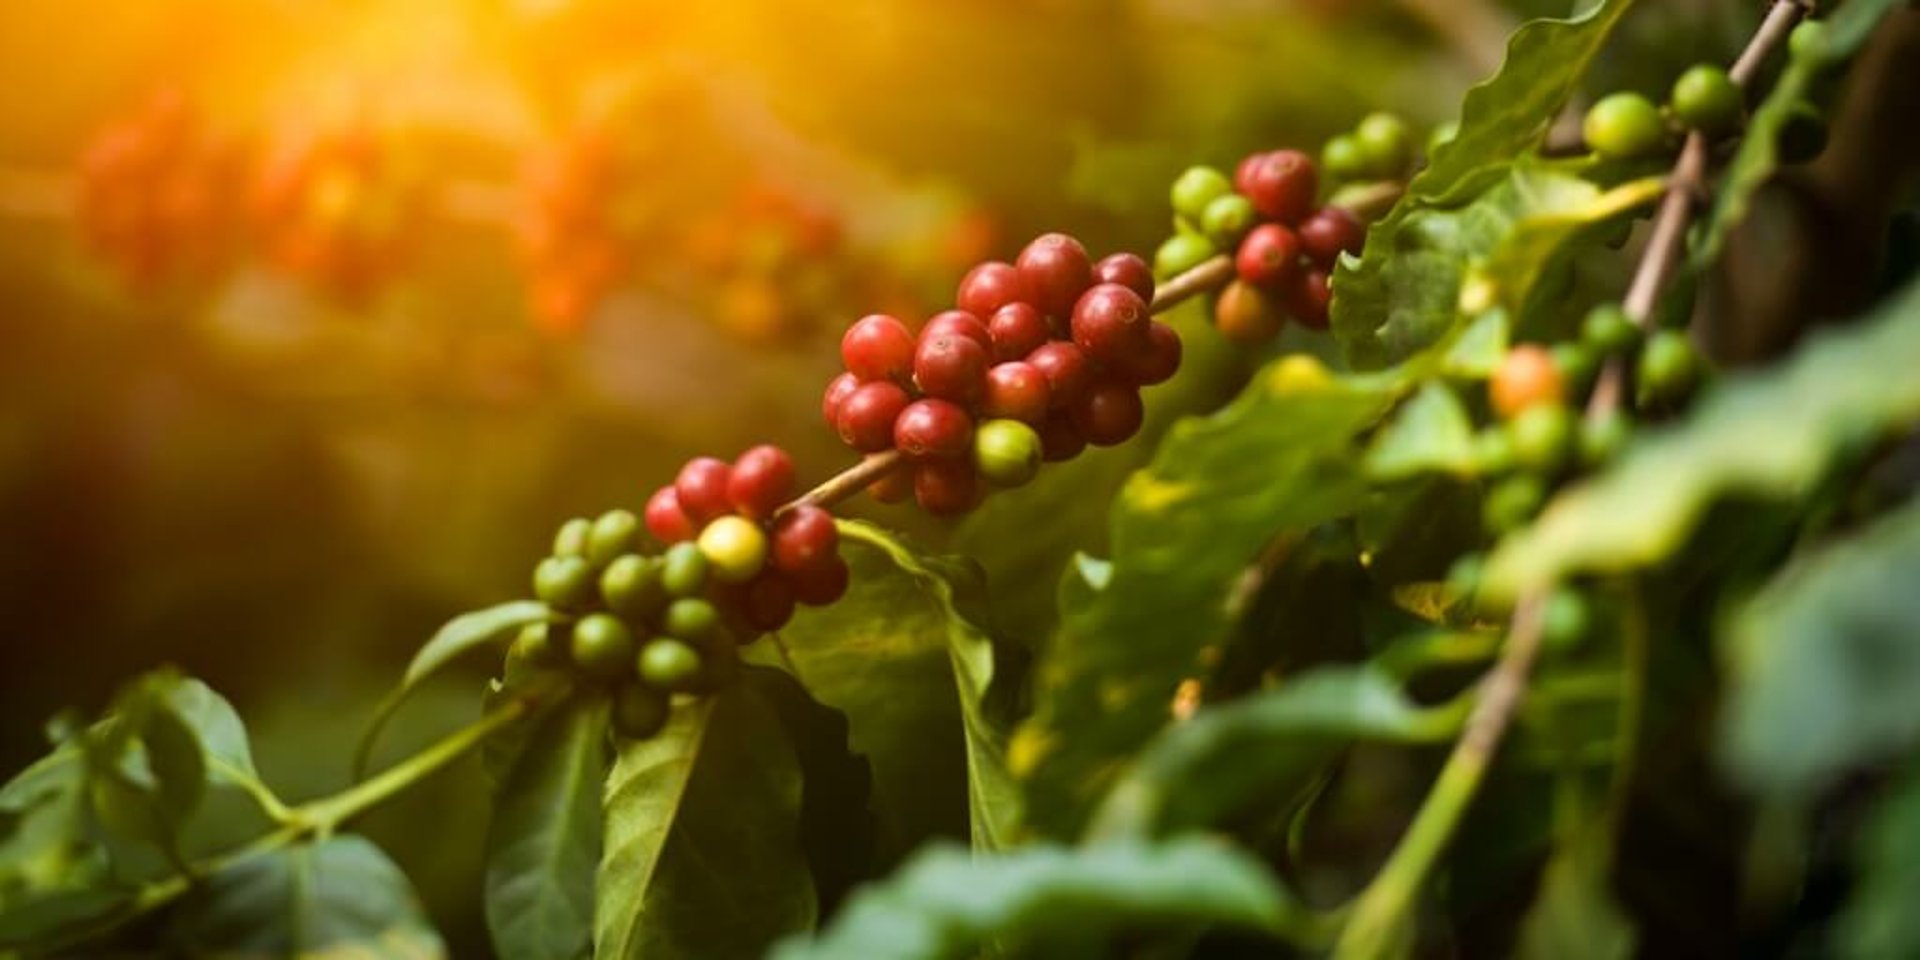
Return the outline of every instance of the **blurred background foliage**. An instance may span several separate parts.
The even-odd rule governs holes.
[[[421,639],[452,613],[518,595],[558,521],[640,501],[692,454],[730,455],[759,440],[787,445],[812,481],[843,466],[847,455],[818,422],[818,390],[836,370],[838,330],[869,309],[937,309],[973,260],[1010,256],[1035,232],[1067,229],[1097,251],[1149,251],[1167,231],[1165,185],[1189,162],[1226,163],[1256,147],[1317,145],[1373,108],[1392,108],[1424,128],[1446,121],[1518,17],[1569,12],[1562,0],[1199,0],[1026,0],[672,3],[601,0],[177,0],[164,4],[11,3],[0,10],[0,165],[0,604],[0,766],[11,772],[44,750],[41,725],[63,705],[98,709],[123,676],[170,661],[227,693],[250,721],[266,778],[296,799],[341,785],[357,724]],[[102,124],[161,89],[178,90],[218,131],[258,138],[356,117],[368,121],[397,164],[434,190],[466,184],[484,200],[509,190],[528,155],[583,127],[610,133],[628,158],[622,188],[657,221],[727,233],[737,247],[769,232],[749,199],[760,184],[814,212],[846,241],[820,256],[763,250],[729,273],[706,270],[686,228],[650,232],[631,272],[568,333],[555,336],[532,323],[509,229],[497,219],[424,216],[408,225],[406,261],[369,296],[342,303],[248,260],[197,289],[133,292],[84,248],[53,192]],[[1034,637],[1050,615],[1059,563],[1075,548],[1099,550],[1107,498],[1150,443],[1089,455],[1020,496],[1057,498],[1063,521],[1043,545],[985,512],[956,541],[987,563],[1006,625]],[[459,957],[483,953],[477,874],[485,811],[478,771],[462,768],[374,816],[367,831],[411,873]],[[1753,23],[1754,3],[1688,0],[1644,6],[1595,78],[1596,87],[1657,90],[1687,62],[1726,59]],[[1155,423],[1220,402],[1249,365],[1187,317],[1196,362]],[[476,708],[477,674],[408,708],[392,756]],[[857,508],[937,545],[956,537],[905,508]],[[819,296],[791,273],[829,259],[834,290]]]

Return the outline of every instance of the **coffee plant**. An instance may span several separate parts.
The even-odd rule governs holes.
[[[1697,286],[1778,171],[1819,152],[1855,56],[1887,19],[1914,16],[1900,0],[1772,1],[1737,62],[1685,68],[1664,98],[1594,88],[1593,65],[1634,4],[1597,0],[1575,16],[1521,24],[1499,69],[1431,136],[1382,111],[1328,140],[1189,168],[1169,185],[1174,232],[1149,259],[1050,233],[963,272],[950,307],[924,320],[876,311],[847,324],[820,413],[858,462],[807,490],[780,446],[694,459],[646,498],[561,525],[522,598],[454,618],[424,644],[367,728],[352,787],[296,804],[267,786],[238,713],[210,687],[170,669],[132,679],[99,717],[54,719],[51,752],[0,788],[0,948],[24,955],[445,955],[405,876],[353,822],[461,758],[477,753],[493,786],[483,896],[492,943],[501,957],[956,958],[978,956],[1592,956],[1712,952],[1676,936],[1671,915],[1722,895],[1793,912],[1799,954],[1919,956],[1920,816],[1920,511],[1910,498],[1920,402],[1920,284],[1891,267],[1880,302],[1766,367],[1720,372],[1687,329]],[[251,195],[256,234],[285,268],[344,297],[363,296],[398,261],[417,184],[354,128],[278,145]],[[109,133],[88,156],[83,220],[97,249],[140,283],[217,259],[227,197],[207,186],[221,154],[177,101],[160,100]],[[623,271],[617,150],[601,131],[581,131],[528,164],[518,232],[541,324],[573,330]],[[471,660],[493,667],[475,721],[374,770],[382,727],[423,683]],[[953,557],[833,509],[863,492],[959,519]],[[779,201],[768,215],[803,260],[840,242],[830,218]],[[1050,609],[996,607],[992,567],[1059,579]],[[243,800],[263,826],[250,841],[209,850],[195,825]],[[1112,502],[1087,503],[1090,476],[1128,471]]]

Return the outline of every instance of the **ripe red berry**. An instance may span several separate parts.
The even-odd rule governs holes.
[[[1133,253],[1121,252],[1107,256],[1096,263],[1093,269],[1093,279],[1096,284],[1113,283],[1127,287],[1138,295],[1142,300],[1150,303],[1154,295],[1155,285],[1151,266],[1141,257]]]
[[[845,595],[850,584],[850,570],[846,562],[836,555],[832,555],[823,562],[810,567],[806,571],[788,576],[795,596],[800,603],[812,606],[824,606],[832,604]]]
[[[1071,414],[1066,411],[1056,411],[1038,428],[1041,437],[1043,461],[1056,462],[1069,460],[1081,453],[1087,445],[1086,440],[1074,424]]]
[[[769,518],[792,493],[795,477],[795,468],[792,459],[783,449],[770,445],[758,445],[739,455],[733,466],[727,489],[729,500],[741,515],[755,519]]]
[[[929,398],[913,402],[898,416],[894,426],[894,446],[908,456],[917,459],[962,457],[972,449],[973,420],[961,406],[944,400]]]
[[[1058,318],[1068,317],[1076,301],[1093,282],[1091,260],[1083,245],[1073,237],[1060,233],[1049,233],[1036,238],[1018,255],[1017,264],[1032,303],[1047,315]]]
[[[940,313],[929,319],[920,332],[919,341],[923,343],[931,338],[950,335],[958,335],[974,341],[990,354],[994,351],[994,343],[987,325],[980,319],[987,314],[977,315],[964,310],[948,310]]]
[[[890,504],[902,502],[913,492],[913,470],[903,469],[896,469],[868,486],[867,491],[877,502]]]
[[[875,452],[889,448],[893,440],[893,423],[912,399],[903,388],[891,382],[881,381],[864,384],[848,396],[840,406],[836,429],[843,442],[863,453]]]
[[[1320,267],[1331,270],[1342,252],[1358,253],[1364,247],[1366,227],[1343,207],[1325,206],[1316,211],[1300,224],[1297,232],[1302,251]]]
[[[1250,153],[1237,164],[1233,180],[1235,190],[1243,195],[1249,195],[1253,179],[1253,173],[1261,161],[1269,154],[1265,151]]]
[[[1242,241],[1235,258],[1236,272],[1242,282],[1267,289],[1279,289],[1292,280],[1301,269],[1299,261],[1301,248],[1300,240],[1293,231],[1280,224],[1269,223],[1255,227]]]
[[[1091,363],[1083,351],[1070,342],[1054,341],[1042,346],[1027,357],[1026,362],[1040,371],[1049,385],[1049,404],[1056,409],[1066,408],[1079,399],[1092,384],[1094,372]]]
[[[1263,343],[1278,335],[1283,327],[1286,317],[1280,302],[1254,286],[1235,280],[1223,289],[1214,306],[1214,324],[1221,334],[1228,339],[1240,343]]]
[[[771,563],[777,569],[792,576],[821,565],[831,558],[837,558],[838,544],[837,526],[831,514],[823,508],[809,504],[797,507],[785,513],[775,522],[771,534]]]
[[[1136,386],[1150,386],[1165,382],[1177,372],[1183,355],[1183,345],[1177,332],[1167,324],[1155,321],[1150,324],[1145,349],[1129,355],[1113,366],[1114,371]]]
[[[930,396],[969,405],[984,392],[986,371],[990,363],[990,351],[974,339],[957,332],[939,332],[921,338],[914,357],[914,381],[922,392]]]
[[[838,375],[830,382],[823,394],[822,403],[822,416],[830,429],[837,429],[839,411],[846,398],[862,384],[859,378],[849,372]]]
[[[696,457],[683,466],[675,481],[678,502],[681,508],[696,526],[703,526],[713,520],[731,513],[733,508],[728,496],[731,468],[726,462],[710,457]]]
[[[1026,300],[1025,285],[1020,271],[1012,265],[999,261],[988,261],[979,264],[967,273],[958,287],[955,302],[960,309],[981,317],[988,317],[1005,304]]]
[[[856,321],[845,333],[841,342],[841,355],[845,368],[862,381],[903,380],[911,373],[915,339],[903,321],[889,315],[873,314]]]
[[[785,577],[767,570],[747,584],[744,593],[744,618],[756,632],[765,633],[779,630],[789,622],[794,612],[796,599],[791,585]]]
[[[660,488],[649,497],[644,510],[645,527],[660,543],[668,545],[693,539],[696,533],[695,527],[680,506],[675,485],[667,485]]]
[[[1124,442],[1138,432],[1144,420],[1144,407],[1138,389],[1117,381],[1105,381],[1096,385],[1072,410],[1074,426],[1090,445],[1111,446]]]
[[[1331,297],[1330,277],[1326,270],[1317,267],[1301,273],[1287,289],[1285,301],[1288,312],[1303,326],[1316,331],[1323,331],[1329,328],[1330,320],[1329,310]]]
[[[920,463],[914,469],[914,495],[920,506],[929,513],[938,516],[952,516],[966,511],[974,505],[978,494],[978,482],[974,467],[970,460],[943,460]]]
[[[1090,356],[1105,363],[1118,363],[1124,358],[1144,351],[1147,347],[1147,332],[1151,319],[1147,302],[1129,288],[1116,284],[1099,284],[1084,293],[1074,307],[1071,324],[1074,343]]]
[[[994,360],[1001,362],[1022,359],[1050,339],[1051,331],[1045,316],[1029,303],[1020,302],[1005,305],[992,314],[987,325],[992,343]]]
[[[1298,223],[1312,211],[1318,189],[1316,168],[1313,160],[1298,150],[1282,149],[1263,155],[1247,172],[1244,193],[1263,217],[1289,225]]]
[[[985,417],[1017,420],[1036,426],[1043,422],[1049,409],[1051,389],[1045,375],[1032,364],[1022,361],[1013,361],[996,365],[988,370],[986,388],[981,409]]]

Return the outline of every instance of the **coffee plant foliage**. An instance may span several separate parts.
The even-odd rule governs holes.
[[[1667,862],[1628,833],[1700,822],[1718,801],[1803,831],[1844,792],[1847,897],[1804,934],[1839,956],[1920,954],[1909,906],[1920,893],[1920,646],[1920,515],[1885,466],[1920,423],[1920,284],[1911,283],[1769,366],[1725,375],[1657,370],[1652,329],[1596,345],[1589,308],[1623,299],[1590,264],[1636,256],[1622,240],[1674,190],[1673,151],[1622,159],[1546,149],[1634,4],[1599,0],[1577,16],[1520,25],[1496,74],[1467,93],[1458,121],[1332,271],[1332,330],[1247,349],[1209,331],[1206,299],[1232,278],[1216,265],[1199,304],[1169,314],[1185,355],[1128,442],[1047,467],[1025,490],[995,490],[958,526],[950,556],[864,520],[787,533],[784,487],[741,489],[691,466],[645,506],[564,527],[527,598],[456,617],[425,643],[369,724],[354,785],[316,801],[285,803],[256,770],[245,724],[219,693],[170,669],[132,679],[97,719],[50,722],[51,752],[0,787],[0,953],[102,956],[123,945],[216,956],[446,956],[404,873],[351,824],[459,756],[479,752],[491,787],[483,913],[497,954],[515,958],[810,958],[1496,954],[1619,957],[1653,942],[1658,884],[1634,888]],[[1899,2],[1846,0],[1779,50],[1738,141],[1719,152],[1676,289],[1628,312],[1644,327],[1684,318],[1690,272],[1710,267],[1761,185],[1786,164],[1778,143],[1792,111],[1833,106],[1837,75]],[[427,678],[496,663],[475,722],[382,767],[381,726]],[[1515,410],[1489,409],[1521,344],[1551,347],[1556,378]],[[212,818],[258,825],[239,847],[209,843]],[[1761,837],[1750,859],[1789,872],[1797,854],[1771,852]],[[1600,413],[1642,421],[1625,437],[1603,433]],[[945,465],[915,462],[923,484]]]

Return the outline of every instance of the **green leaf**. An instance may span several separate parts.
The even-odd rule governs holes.
[[[487,838],[486,915],[494,947],[501,956],[536,959],[588,957],[592,947],[596,871],[601,855],[602,826],[601,798],[611,762],[607,739],[607,701],[578,698],[543,717],[532,732],[496,792],[494,811]]]
[[[1807,800],[1852,767],[1898,754],[1920,741],[1920,651],[1920,596],[1911,587],[1920,580],[1920,505],[1909,505],[1853,539],[1831,547],[1788,570],[1754,598],[1733,622],[1725,648],[1732,678],[1721,740],[1722,754],[1738,781],[1757,792]]]
[[[1613,842],[1612,830],[1587,828],[1571,838],[1550,858],[1541,881],[1539,896],[1522,923],[1516,957],[1538,960],[1623,960],[1634,955],[1636,933],[1631,922],[1614,899],[1610,886],[1607,845]]]
[[[780,725],[796,753],[804,783],[799,818],[800,841],[810,868],[821,915],[831,915],[854,886],[876,876],[874,852],[878,827],[871,810],[872,776],[869,761],[851,751],[848,719],[843,714],[819,703],[787,672],[749,665],[742,676],[777,712]]]
[[[1112,508],[1111,574],[1103,588],[1063,588],[1071,603],[1038,680],[1038,710],[1016,735],[1010,753],[1015,772],[1027,779],[1028,821],[1054,835],[1070,836],[1128,758],[1168,720],[1170,703],[1181,678],[1200,670],[1202,653],[1227,639],[1235,616],[1226,603],[1246,567],[1274,537],[1353,512],[1365,492],[1356,450],[1359,437],[1381,419],[1403,388],[1399,380],[1385,376],[1339,379],[1302,373],[1299,364],[1284,359],[1258,378],[1230,407],[1208,418],[1184,420],[1172,430],[1149,468],[1133,475]]]
[[[594,956],[603,960],[670,957],[726,958],[759,956],[777,937],[810,927],[816,916],[816,898],[798,834],[802,787],[799,764],[781,731],[776,713],[748,684],[736,684],[714,696],[676,702],[667,727],[650,739],[622,743],[604,795],[605,848],[596,883]]]
[[[264,788],[252,757],[249,738],[244,724],[230,703],[198,679],[175,676],[163,685],[158,692],[174,714],[192,730],[203,752],[211,779],[250,789]]]
[[[445,947],[424,916],[407,877],[377,847],[363,838],[349,835],[254,855],[216,872],[180,905],[169,928],[169,943],[189,955],[207,957],[356,955],[369,957],[420,958],[445,956]]]
[[[1088,831],[1098,841],[1143,839],[1211,826],[1258,800],[1303,789],[1314,774],[1346,746],[1361,740],[1413,743],[1443,742],[1456,734],[1465,718],[1464,702],[1426,710],[1414,705],[1388,677],[1370,668],[1330,667],[1312,671],[1279,686],[1224,705],[1202,710],[1189,720],[1166,730],[1141,753],[1103,801]]]
[[[1427,472],[1469,473],[1473,467],[1473,426],[1466,410],[1452,390],[1442,382],[1432,381],[1401,406],[1394,417],[1376,435],[1367,453],[1365,466],[1368,474],[1375,482],[1391,482]]]
[[[918,855],[887,883],[857,892],[837,919],[814,939],[787,940],[771,955],[778,960],[933,960],[974,957],[996,942],[1011,943],[1062,935],[1088,941],[1111,931],[1179,928],[1194,924],[1215,924],[1278,934],[1299,924],[1297,910],[1258,862],[1222,843],[1189,837],[1157,845],[1119,844],[1076,850],[1047,844],[979,858],[965,850],[941,844]]]
[[[868,758],[874,771],[873,806],[881,828],[882,860],[893,861],[929,838],[971,835],[976,847],[994,849],[1009,842],[1018,816],[1017,794],[1004,765],[1006,719],[988,694],[1002,684],[1010,653],[987,634],[983,584],[979,572],[962,561],[928,557],[871,524],[841,521],[842,552],[854,572],[849,594],[831,606],[803,611],[779,637],[791,659],[791,668],[815,699],[847,715],[854,750]],[[771,651],[755,653],[765,663]]]
[[[1920,768],[1912,764],[1871,814],[1855,843],[1859,878],[1835,925],[1833,946],[1837,956],[1862,960],[1920,955],[1920,916],[1912,908],[1920,899]]]
[[[365,770],[378,737],[391,717],[423,680],[437,672],[465,653],[509,640],[521,628],[532,623],[554,621],[557,616],[542,603],[522,600],[505,603],[458,616],[441,627],[417,653],[407,667],[401,683],[378,707],[356,750],[354,765],[356,772]]]
[[[1701,398],[1687,418],[1675,427],[1641,434],[1611,467],[1555,499],[1533,525],[1507,537],[1488,559],[1482,588],[1496,596],[1515,596],[1579,573],[1621,573],[1658,563],[1679,548],[1711,503],[1731,495],[1789,501],[1809,492],[1839,456],[1896,428],[1920,420],[1920,377],[1912,376],[1909,359],[1920,354],[1920,285],[1911,285],[1871,317],[1846,330],[1818,335],[1778,368],[1728,378]]]

